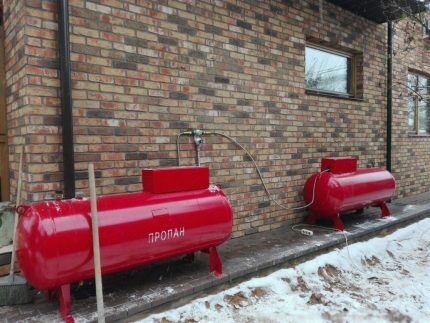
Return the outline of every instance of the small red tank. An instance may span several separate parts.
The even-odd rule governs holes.
[[[232,230],[233,215],[231,205],[223,192],[217,186],[209,186],[209,171],[207,167],[182,167],[162,169],[146,170],[142,172],[144,189],[142,193],[121,194],[97,197],[102,275],[120,271],[180,255],[190,254],[201,250],[209,253],[210,270],[219,276],[222,272],[222,263],[215,248],[229,238]],[[77,282],[94,277],[93,251],[92,245],[90,199],[72,199],[35,203],[30,206],[18,206],[19,215],[17,255],[22,272],[30,284],[37,289],[51,291],[59,291],[61,313],[65,320],[70,320],[70,283]]]
[[[357,170],[357,160],[354,158],[325,158],[321,160],[321,172],[313,175],[307,180],[304,189],[304,199],[307,204],[314,202],[310,205],[307,219],[308,223],[314,224],[318,218],[332,219],[335,229],[340,230],[344,230],[344,225],[340,217],[342,213],[348,212],[356,210],[361,210],[366,207],[374,206],[381,207],[381,217],[389,216],[390,212],[386,204],[393,196],[395,189],[395,180],[391,173],[382,168],[373,167]]]

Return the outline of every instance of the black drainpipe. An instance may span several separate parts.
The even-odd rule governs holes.
[[[64,198],[70,199],[75,197],[75,179],[74,156],[73,127],[73,123],[71,90],[71,68],[70,55],[69,32],[68,0],[58,0],[58,34],[59,52],[60,84],[61,100],[62,122],[63,159],[64,194]]]
[[[386,169],[391,172],[392,170],[392,109],[393,99],[392,95],[393,75],[393,22],[389,20],[388,24],[387,35],[387,124],[386,161]]]

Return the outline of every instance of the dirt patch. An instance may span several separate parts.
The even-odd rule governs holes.
[[[371,267],[381,264],[381,262],[378,257],[373,256],[370,258],[365,257],[363,261],[362,259],[362,262],[364,265],[373,266]]]
[[[223,307],[223,306],[219,304],[215,304],[215,306],[214,306],[217,311],[220,311]]]
[[[298,286],[292,283],[291,279],[286,277],[285,278],[281,278],[282,280],[283,281],[287,283],[292,291],[295,292],[298,290]]]
[[[235,307],[242,307],[245,305],[246,305],[248,298],[241,292],[239,292],[233,295],[225,295],[224,297],[224,301],[234,306]]]
[[[409,276],[410,274],[411,273],[407,270],[403,268],[401,272],[402,276],[403,275]]]
[[[299,276],[297,279],[297,289],[301,291],[302,292],[309,292],[310,290],[302,276]]]
[[[338,278],[340,276],[340,272],[335,266],[328,264],[323,267],[319,267],[318,270],[318,275],[321,277],[325,278],[328,276],[335,278],[334,277]]]
[[[312,294],[309,299],[307,303],[311,305],[321,304],[326,306],[330,303],[327,301],[326,301],[322,295],[323,294],[317,293],[312,293]]]
[[[280,279],[285,282],[289,285],[291,289],[293,289],[291,285],[291,279],[287,277],[282,278]]]
[[[324,280],[325,284],[325,291],[333,292],[335,289],[343,293],[348,291],[349,292],[353,291],[360,292],[362,289],[355,285],[352,281],[343,279],[343,276],[341,271],[333,265],[328,264],[323,267],[319,267],[317,272],[320,277]]]
[[[382,285],[388,285],[388,282],[383,279],[379,277],[373,276],[374,277],[369,277],[368,280],[375,284]]]
[[[257,287],[255,288],[250,292],[252,292],[252,296],[255,298],[260,298],[266,296],[268,294],[267,290],[261,287]]]
[[[386,309],[388,318],[389,318],[389,321],[394,322],[408,323],[412,322],[412,318],[407,315],[401,313],[397,311],[393,311],[388,309]]]
[[[324,312],[321,317],[333,323],[340,323],[345,322],[344,316],[348,311],[348,309],[347,308],[343,308],[343,312],[336,313]]]
[[[297,282],[296,284],[292,283],[291,279],[287,278],[282,278],[282,280],[286,282],[290,287],[293,292],[298,292],[296,291],[305,292],[309,292],[310,290],[302,276],[300,276],[297,278]]]
[[[173,321],[168,320],[168,319],[164,317],[161,319],[156,321],[156,323],[173,323]]]
[[[338,277],[340,275],[340,271],[334,266],[329,264],[327,264],[324,268],[327,274],[333,277]]]
[[[323,267],[319,267],[318,270],[318,275],[331,285],[335,282],[339,282],[340,280],[341,273],[335,266],[328,264]]]

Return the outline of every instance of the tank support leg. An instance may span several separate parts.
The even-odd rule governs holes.
[[[74,320],[70,312],[71,312],[71,305],[70,288],[70,284],[65,284],[67,285],[62,285],[59,289],[58,294],[60,306],[60,312],[61,316],[66,323],[74,323]]]
[[[334,216],[333,215],[332,219],[334,226],[335,229],[339,231],[343,231],[345,227],[344,226],[343,222],[340,217],[340,214],[338,214]]]
[[[216,247],[210,247],[209,250],[209,259],[210,265],[209,263],[210,268],[210,272],[214,274],[216,276],[221,276],[222,274],[222,263],[218,253]]]
[[[386,217],[391,215],[391,213],[386,203],[384,202],[379,205],[379,206],[381,210],[381,218]]]

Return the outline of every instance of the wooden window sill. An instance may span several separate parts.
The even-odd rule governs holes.
[[[352,96],[339,94],[326,92],[307,89],[306,88],[305,92],[307,95],[318,96],[326,97],[330,98],[347,100],[356,101],[364,101],[363,98],[356,97]]]

